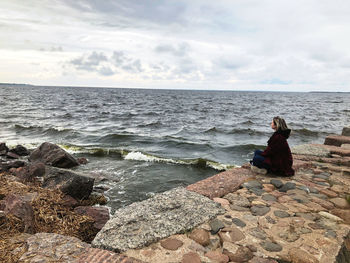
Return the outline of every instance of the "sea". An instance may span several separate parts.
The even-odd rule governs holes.
[[[180,186],[186,186],[230,168],[242,165],[250,160],[255,149],[263,149],[273,132],[270,126],[272,118],[277,115],[283,117],[292,131],[289,141],[290,146],[311,143],[323,143],[326,136],[332,134],[340,134],[344,126],[350,126],[350,93],[230,91],[143,89],[30,86],[12,85],[0,85],[0,141],[5,142],[10,147],[20,144],[32,150],[45,141],[57,144],[76,157],[85,157],[89,162],[74,169],[96,178],[95,191],[103,191],[109,201],[108,205],[113,211],[134,202],[144,200],[158,193]]]

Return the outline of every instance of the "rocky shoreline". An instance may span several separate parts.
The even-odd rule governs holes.
[[[247,164],[218,174],[184,188],[177,188],[120,209],[109,219],[108,209],[100,206],[90,206],[96,203],[105,204],[103,196],[92,193],[94,179],[67,169],[87,160],[76,160],[56,145],[45,143],[30,154],[22,145],[10,150],[4,143],[0,145],[1,165],[0,220],[2,237],[0,241],[1,248],[8,246],[7,252],[0,254],[2,260],[14,260],[9,262],[179,262],[231,262],[274,263],[278,262],[313,263],[350,262],[350,128],[344,128],[342,135],[327,136],[323,145],[301,145],[292,149],[296,174],[292,177],[279,177],[269,174],[264,176],[252,173]],[[46,223],[55,222],[58,227],[41,231],[44,227],[37,222],[41,220]],[[75,222],[68,229],[63,227],[65,218]],[[61,211],[45,218],[50,210]],[[40,207],[48,210],[40,214]],[[29,155],[28,162],[23,159]],[[44,203],[45,198],[50,204]]]

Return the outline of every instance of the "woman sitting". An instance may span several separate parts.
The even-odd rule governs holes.
[[[287,140],[289,136],[291,131],[288,127],[284,119],[278,116],[274,117],[271,123],[271,128],[275,131],[268,141],[267,143],[268,145],[264,151],[258,150],[255,151],[253,160],[251,161],[252,165],[252,171],[255,172],[266,174],[266,172],[271,172],[283,176],[294,176],[294,171],[292,168],[293,160],[291,152]]]

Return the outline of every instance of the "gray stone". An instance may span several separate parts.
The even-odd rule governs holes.
[[[292,198],[299,203],[306,203],[310,202],[310,201],[307,196],[298,194],[296,195],[292,195],[291,198]]]
[[[295,232],[288,231],[286,232],[280,233],[279,236],[283,239],[288,242],[293,242],[299,239],[300,237],[300,235],[299,234]]]
[[[277,188],[279,188],[283,186],[283,182],[280,180],[276,179],[272,179],[271,178],[270,183],[276,187]]]
[[[324,236],[330,238],[336,238],[337,236],[336,232],[333,230],[327,230],[326,232],[325,230]]]
[[[314,183],[322,186],[326,186],[328,187],[331,185],[329,183],[325,182],[316,182]]]
[[[262,189],[263,187],[263,185],[261,184],[262,183],[256,180],[252,180],[252,181],[245,182],[243,185],[243,187],[248,188],[246,189],[257,188]]]
[[[326,149],[321,146],[309,144],[305,144],[303,145],[299,145],[291,148],[291,150],[293,154],[302,155],[308,155],[322,157],[330,157],[330,150]]]
[[[318,178],[326,180],[328,180],[330,175],[329,173],[323,173],[315,175],[314,174],[313,178]]]
[[[251,208],[251,213],[255,216],[262,216],[266,214],[270,211],[270,208],[266,206],[254,206],[252,207]]]
[[[276,210],[275,212],[274,210],[274,214],[276,217],[283,218],[290,217],[290,214],[282,210]]]
[[[269,241],[265,241],[259,244],[267,251],[272,252],[278,252],[282,250],[282,246],[276,243],[274,243]]]
[[[279,190],[281,192],[288,192],[286,191],[294,189],[296,188],[296,184],[291,182],[288,182],[284,184]]]
[[[272,201],[276,202],[277,200],[278,199],[274,196],[270,194],[264,194],[262,197],[263,200],[268,201]]]
[[[211,232],[212,234],[216,234],[219,230],[225,227],[225,224],[224,226],[223,222],[216,218],[216,219],[213,220],[209,222],[209,224],[211,228]]]
[[[265,217],[268,223],[272,224],[276,224],[276,220],[275,220],[271,217],[269,216],[267,216]]]
[[[315,194],[319,194],[319,191],[315,188],[311,187],[309,188],[310,192],[310,193]]]
[[[231,206],[230,204],[230,209],[237,211],[241,211],[241,212],[245,211],[249,211],[249,208],[236,205],[232,204]]]
[[[263,189],[257,188],[251,188],[248,190],[258,196],[261,196],[265,191]]]
[[[311,193],[310,195],[317,198],[325,200],[329,198],[326,196],[327,195],[316,193],[318,194],[314,193]]]
[[[140,248],[177,233],[182,233],[214,218],[219,214],[223,214],[225,211],[220,205],[205,197],[194,192],[188,191],[181,187],[179,187],[155,196],[147,200],[135,203],[117,210],[113,216],[96,236],[92,243],[93,246],[119,252],[128,250],[129,249]]]
[[[250,202],[249,201],[246,197],[231,193],[223,197],[228,200],[231,204],[243,207],[248,207],[250,206]]]
[[[344,127],[342,130],[342,134],[340,135],[346,136],[350,136],[350,127]]]
[[[266,237],[266,232],[263,230],[257,227],[253,228],[249,230],[249,234],[259,239],[264,240],[265,240],[267,236]]]
[[[245,227],[246,225],[247,224],[238,218],[233,218],[232,221],[234,224],[240,227]]]

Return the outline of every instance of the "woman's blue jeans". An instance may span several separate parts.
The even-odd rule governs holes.
[[[265,157],[264,157],[260,154],[264,151],[258,150],[257,149],[254,153],[254,156],[252,162],[253,165],[259,168],[263,168],[268,170],[269,169],[269,165],[265,163],[264,164]]]

